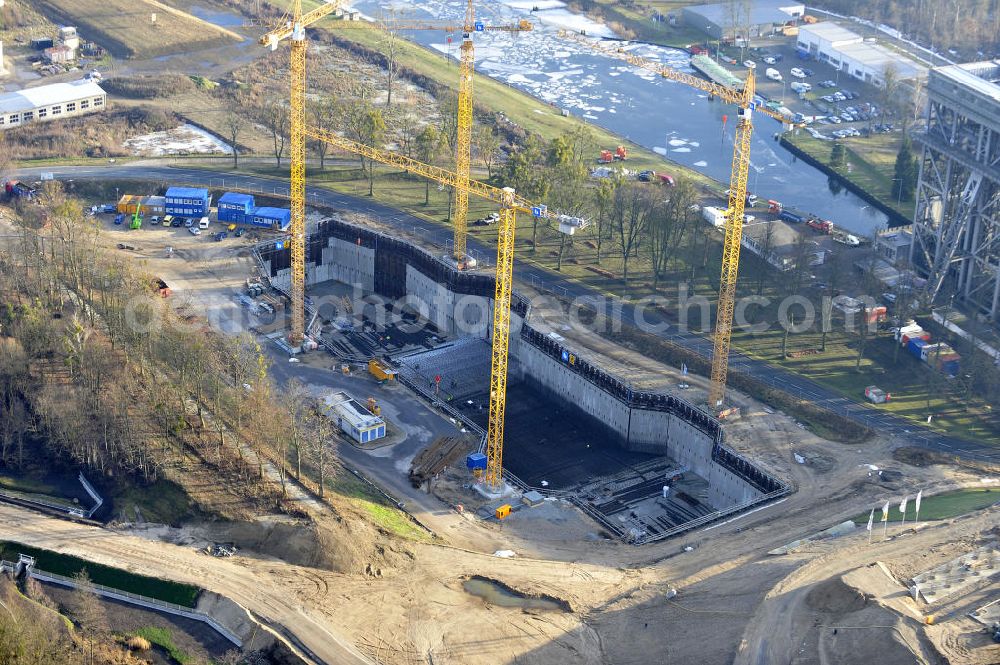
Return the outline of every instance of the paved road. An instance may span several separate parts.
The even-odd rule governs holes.
[[[1000,462],[1000,448],[988,441],[982,442],[941,434],[901,417],[871,408],[862,403],[847,398],[811,380],[765,362],[732,352],[729,371],[746,373],[768,385],[801,397],[885,434],[897,436],[909,444],[977,460]],[[241,187],[266,193],[287,194],[288,186],[284,180],[249,175],[229,174],[183,166],[173,167],[152,162],[134,162],[118,165],[75,167],[48,167],[44,169],[62,179],[135,179],[182,183],[199,183],[213,187]],[[309,188],[306,195],[309,203],[370,214],[382,222],[418,236],[427,242],[446,248],[452,235],[449,229],[365,198],[341,194],[318,188]],[[525,283],[570,299],[577,298],[596,303],[606,303],[606,298],[597,291],[531,266],[515,263],[515,277]],[[708,358],[712,356],[712,343],[706,336],[692,331],[682,332],[673,325],[657,334]],[[473,256],[488,257],[496,250],[471,238],[468,245]],[[621,317],[627,326],[637,321],[634,307],[624,303]],[[648,324],[666,324],[654,311],[644,312]],[[37,179],[42,169],[21,171],[16,176],[25,179]]]

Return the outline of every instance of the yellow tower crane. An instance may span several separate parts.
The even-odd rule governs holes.
[[[347,0],[331,0],[303,15],[301,0],[293,0],[291,19],[261,37],[258,42],[274,51],[282,40],[291,39],[290,70],[290,114],[289,130],[291,237],[291,266],[292,270],[291,291],[292,323],[289,341],[294,345],[300,344],[304,337],[305,245],[305,121],[306,57],[305,28],[342,7]]]
[[[679,82],[703,91],[739,108],[739,120],[736,128],[725,233],[713,353],[709,405],[716,409],[721,409],[725,395],[737,280],[738,276],[742,229],[747,192],[751,139],[753,130],[752,113],[756,110],[786,124],[791,124],[784,115],[764,106],[758,107],[754,101],[755,83],[753,71],[749,70],[742,90],[717,84],[629,53],[620,47],[612,47],[577,34],[561,31],[561,36],[570,38],[590,48],[615,58],[624,60],[635,66],[654,72],[667,79]]]
[[[490,398],[486,448],[487,468],[484,478],[489,487],[496,489],[502,487],[502,465],[512,289],[512,279],[516,213],[520,211],[555,222],[560,232],[572,235],[575,231],[586,227],[588,222],[580,218],[551,212],[544,206],[533,203],[519,196],[510,188],[499,188],[474,180],[465,179],[458,173],[426,164],[407,157],[352,141],[331,132],[310,127],[305,130],[309,139],[322,141],[340,149],[380,163],[396,166],[444,185],[463,189],[466,195],[470,194],[499,204],[498,240],[492,335]]]
[[[465,19],[463,25],[433,24],[399,21],[370,23],[355,21],[343,21],[338,27],[366,27],[372,25],[383,30],[440,30],[452,33],[461,30],[463,39],[460,49],[460,78],[459,82],[455,154],[455,171],[461,182],[469,182],[471,169],[471,146],[472,140],[475,56],[473,34],[491,32],[519,33],[533,30],[532,22],[523,19],[514,24],[502,25],[488,25],[476,19],[472,0],[468,0]],[[459,268],[465,268],[468,259],[466,242],[467,232],[468,193],[465,187],[455,187],[453,207],[454,233],[453,256]]]

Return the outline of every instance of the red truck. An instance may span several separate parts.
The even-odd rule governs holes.
[[[814,230],[824,234],[831,234],[833,230],[833,224],[831,221],[812,218],[805,223]]]

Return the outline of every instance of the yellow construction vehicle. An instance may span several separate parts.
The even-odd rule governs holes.
[[[368,363],[368,369],[370,374],[380,382],[392,381],[396,380],[397,372],[389,368],[379,360],[375,358],[371,358]]]
[[[499,204],[498,240],[492,335],[490,397],[486,450],[487,468],[484,477],[486,484],[495,489],[502,487],[502,456],[506,399],[514,243],[517,211],[522,211],[550,221],[563,233],[571,235],[590,224],[587,220],[550,211],[544,206],[533,203],[519,196],[510,188],[501,189],[475,180],[462,180],[458,174],[439,167],[432,166],[401,155],[362,144],[326,131],[309,127],[305,134],[311,139],[325,142],[332,146],[380,163],[396,166],[444,185],[463,188],[467,193]]]
[[[755,110],[789,125],[790,121],[784,115],[765,106],[759,106],[754,102],[755,84],[753,70],[749,70],[742,89],[729,88],[674,69],[629,53],[620,47],[609,45],[575,33],[561,31],[560,35],[609,56],[626,61],[633,65],[656,73],[664,78],[686,84],[739,107],[739,121],[736,128],[724,241],[717,317],[714,339],[709,406],[718,411],[722,410],[725,395],[737,280],[750,160],[750,148],[753,129],[752,115]]]

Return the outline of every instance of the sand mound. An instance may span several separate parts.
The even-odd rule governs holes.
[[[806,605],[815,611],[841,615],[861,610],[867,605],[867,599],[864,594],[848,585],[840,578],[835,578],[818,584],[810,590],[806,598]]]
[[[232,522],[211,525],[212,539],[218,542],[231,542],[246,554],[258,554],[277,558],[290,564],[312,567],[340,573],[381,575],[411,560],[411,556],[401,544],[391,543],[368,523],[357,517],[350,516],[337,520],[318,524],[302,520],[282,520],[264,519],[253,522]]]

